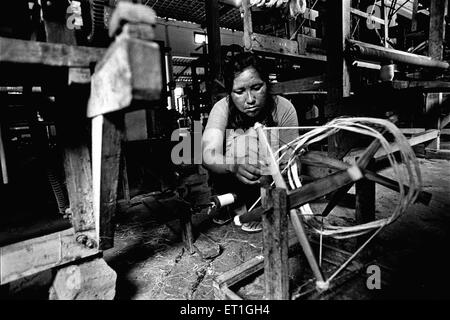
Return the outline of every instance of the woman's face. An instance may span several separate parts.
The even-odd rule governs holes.
[[[252,67],[248,67],[238,74],[234,79],[231,95],[233,101],[238,110],[250,117],[256,117],[261,111],[265,104],[267,91],[267,85],[260,77],[257,71]]]

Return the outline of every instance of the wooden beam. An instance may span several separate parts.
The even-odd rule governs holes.
[[[299,44],[296,40],[292,40],[276,37],[253,33],[251,37],[251,46],[254,51],[270,55],[281,56],[311,61],[326,62],[326,57],[325,55],[307,52],[301,53],[299,50]]]
[[[206,21],[207,25],[208,45],[209,74],[208,85],[210,93],[211,107],[218,101],[218,97],[219,89],[217,84],[214,80],[216,79],[220,81],[222,73],[221,42],[219,22],[219,7],[218,0],[211,0],[209,1],[205,1]]]
[[[96,219],[97,239],[100,249],[105,250],[113,246],[114,234],[114,225],[113,220],[116,210],[117,192],[120,168],[121,147],[123,135],[124,116],[120,113],[113,113],[115,114],[101,115],[92,119],[92,159],[93,203],[94,215]]]
[[[450,150],[439,150],[426,148],[425,151],[425,158],[428,159],[441,159],[450,160]]]
[[[434,129],[430,129],[414,137],[409,138],[408,143],[413,146],[424,143],[431,140],[436,139],[439,134],[439,130]],[[345,156],[343,160],[350,163],[354,163],[355,159],[361,155],[361,150],[352,150],[349,154]],[[384,149],[379,149],[374,156],[374,160],[377,161],[382,159],[386,157],[387,153]],[[397,144],[394,143],[390,145],[392,153],[400,150]]]
[[[98,62],[103,56],[106,50],[105,49],[80,46],[72,46],[64,44],[47,43],[6,38],[0,37],[0,63],[7,62],[17,63],[36,64],[51,66],[78,67],[89,67],[94,63]]]
[[[326,42],[327,54],[327,72],[326,76],[327,80],[326,84],[327,98],[324,110],[324,114],[326,118],[330,119],[346,113],[342,102],[343,98],[350,96],[351,83],[350,82],[350,66],[344,56],[346,41],[350,36],[350,16],[351,0],[344,0],[342,1],[327,1],[325,5],[325,33],[324,38]],[[350,141],[343,132],[328,137],[328,152],[332,157],[341,158],[347,151],[350,147]]]
[[[263,234],[264,268],[265,299],[270,300],[289,300],[289,277],[288,254],[288,234],[287,201],[286,190],[281,188],[275,188],[271,195],[273,203],[273,211],[264,214],[262,218],[263,228]]]
[[[75,230],[71,228],[63,231],[54,233],[40,237],[8,245],[0,248],[0,285],[2,285],[29,275],[55,267],[63,265],[73,261],[92,256],[97,255],[98,249],[89,249],[75,240]]]
[[[323,76],[314,76],[310,77],[292,80],[281,82],[271,84],[270,89],[271,94],[285,94],[302,92],[307,91],[315,91],[320,90],[325,88],[325,81]]]
[[[407,89],[416,88],[421,90],[425,92],[450,92],[450,82],[436,80],[432,81],[418,81],[392,80],[392,87],[395,89]]]
[[[447,3],[447,0],[435,0],[430,2],[430,23],[429,30],[428,55],[432,58],[438,60],[442,60],[444,51],[444,43],[443,43],[445,35],[445,19]]]
[[[252,13],[250,4],[250,0],[242,0],[242,3],[241,12],[243,15],[243,40],[244,48],[247,52],[252,50],[252,38],[253,34],[252,19]]]
[[[384,25],[385,23],[384,19],[382,19],[366,12],[361,11],[355,8],[350,8],[350,12],[355,15],[368,19],[369,18],[378,23],[381,25]]]
[[[72,219],[72,225],[77,233],[94,230],[96,226],[92,203],[93,203],[92,188],[92,166],[90,150],[91,140],[89,132],[89,120],[86,119],[85,112],[89,95],[89,86],[72,83],[70,86],[63,85],[59,93],[56,97],[56,102],[58,106],[56,113],[56,125],[58,133],[57,137],[59,145],[62,151],[66,185],[69,200]],[[95,238],[91,240],[97,241]]]
[[[98,63],[94,74],[92,78],[91,87],[92,92],[88,107],[87,114],[90,118],[129,107],[134,100],[159,100],[162,88],[162,74],[160,56],[160,50],[158,44],[154,42],[131,38],[124,37],[120,37],[109,47],[103,59]]]

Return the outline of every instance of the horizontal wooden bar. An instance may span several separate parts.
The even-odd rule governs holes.
[[[410,146],[414,146],[437,138],[439,134],[439,130],[431,129],[426,131],[408,139]],[[361,156],[361,149],[353,150],[346,155],[343,160],[350,163],[353,163],[357,157]],[[374,157],[374,161],[380,160],[386,157],[387,153],[384,149],[379,149],[376,153]],[[399,151],[399,146],[395,143],[391,144],[391,149],[393,153]]]
[[[326,62],[326,55],[319,54],[307,52],[303,53],[299,52],[299,44],[297,41],[270,36],[253,33],[251,38],[252,44],[252,49],[257,52],[268,54],[276,55],[280,55],[293,58],[305,59],[313,61],[322,62]]]
[[[316,90],[325,89],[324,76],[314,76],[310,77],[292,80],[281,82],[271,84],[270,92],[273,94],[278,94],[299,93],[297,92]]]
[[[355,8],[350,8],[350,12],[353,14],[357,15],[364,18],[369,18],[378,23],[382,25],[384,25],[385,24],[384,19],[379,18],[366,12],[361,11]]]
[[[32,275],[45,270],[66,264],[73,261],[100,254],[97,249],[90,249],[76,242],[74,228],[70,229],[6,246],[0,248],[0,286],[23,277]],[[94,234],[88,234],[93,238]]]
[[[61,219],[63,218],[49,221],[43,221],[39,223],[33,225],[26,228],[20,228],[15,230],[15,232],[0,231],[0,247],[19,242],[61,231],[68,229],[72,226],[71,222],[67,219]]]
[[[81,46],[73,46],[62,44],[40,42],[15,39],[0,37],[0,63],[7,62],[17,63],[36,64],[51,66],[70,67],[89,67],[101,59],[106,51],[106,49]]]
[[[429,148],[425,149],[425,158],[430,159],[441,159],[450,160],[450,150],[444,150],[428,149]]]
[[[305,185],[300,188],[289,193],[288,198],[289,208],[295,208],[299,207],[316,199],[326,195],[332,192],[353,182],[353,181],[348,172],[345,169],[344,171],[340,171]]]
[[[395,80],[391,82],[394,89],[404,89],[417,88],[422,90],[426,92],[450,92],[450,82],[440,81],[420,81],[416,80],[412,81],[399,80]]]

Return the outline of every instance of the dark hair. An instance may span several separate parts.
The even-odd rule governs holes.
[[[249,52],[242,52],[230,58],[226,62],[224,70],[224,74],[225,88],[229,96],[228,95],[229,114],[227,128],[236,129],[241,128],[245,130],[254,125],[257,121],[268,126],[276,126],[274,119],[273,121],[272,113],[275,107],[275,102],[273,97],[269,94],[267,94],[265,105],[259,115],[254,118],[249,117],[237,109],[231,97],[231,94],[235,77],[246,69],[250,67],[254,68],[260,77],[267,85],[267,90],[269,90],[269,75],[264,64],[264,61],[254,54]]]

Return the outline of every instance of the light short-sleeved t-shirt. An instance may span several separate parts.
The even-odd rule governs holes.
[[[258,159],[258,137],[255,129],[251,127],[245,131],[241,129],[231,129],[227,128],[228,124],[229,108],[228,97],[225,97],[216,103],[210,112],[207,124],[205,130],[212,128],[219,129],[225,133],[225,156],[235,158],[248,157],[254,160]],[[296,110],[290,101],[283,97],[279,96],[274,96],[275,107],[272,114],[273,119],[278,127],[298,127],[298,120]],[[293,140],[298,137],[298,129],[286,129],[284,130],[270,130],[266,131],[269,143],[274,151],[283,145]]]

